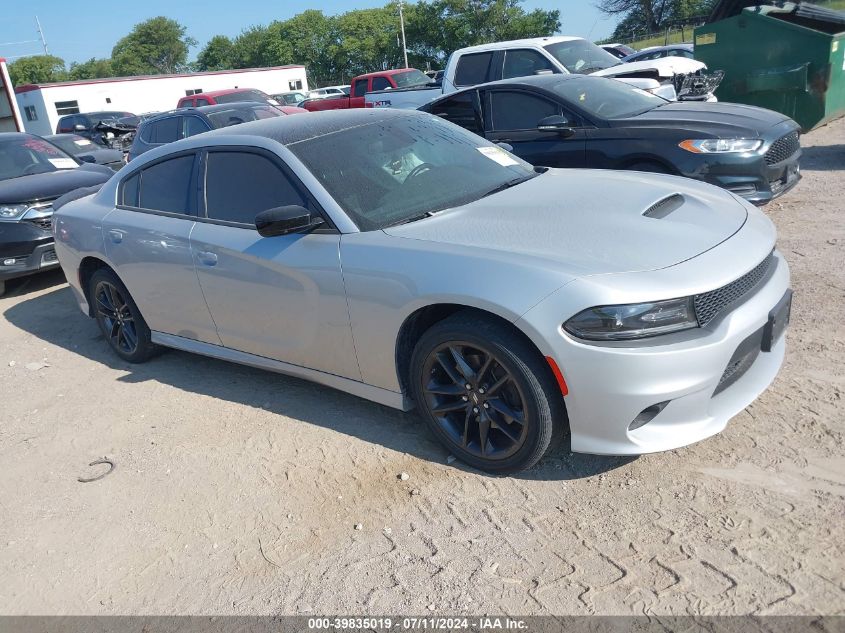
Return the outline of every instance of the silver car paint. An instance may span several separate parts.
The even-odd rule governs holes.
[[[340,230],[339,261],[348,309],[345,317],[336,280],[301,283],[301,291],[313,291],[316,302],[298,310],[297,318],[327,321],[336,334],[313,342],[307,360],[303,351],[281,341],[270,359],[266,347],[255,345],[253,354],[160,330],[152,334],[158,343],[304,377],[392,406],[408,408],[396,370],[396,337],[403,323],[415,310],[431,304],[452,303],[481,308],[514,323],[532,340],[542,354],[556,359],[571,389],[566,399],[574,450],[602,453],[639,453],[681,446],[716,432],[771,382],[783,358],[783,340],[739,381],[714,399],[708,396],[740,340],[761,326],[788,285],[788,269],[781,257],[776,271],[748,300],[716,324],[701,329],[624,344],[595,345],[573,339],[562,330],[564,320],[590,306],[684,296],[722,286],[756,266],[774,246],[774,229],[765,215],[727,192],[688,180],[649,174],[619,174],[610,172],[554,171],[517,187],[459,209],[448,210],[432,218],[385,231],[359,232],[324,190],[286,148],[265,138],[219,135],[210,139],[196,137],[144,154],[138,164],[185,148],[224,144],[258,146],[276,152],[309,187]],[[112,179],[96,196],[72,202],[56,213],[57,253],[83,310],[88,310],[75,272],[84,255],[96,256],[115,268],[96,223],[113,211],[118,177]],[[540,232],[513,221],[505,231],[482,231],[474,213],[506,223],[508,205],[523,207],[546,223]],[[648,205],[676,190],[686,196],[685,206],[663,220],[639,217]],[[637,412],[668,397],[676,398],[655,421],[632,433],[626,427]],[[596,240],[592,236],[611,228],[600,214],[608,211],[627,227]],[[346,356],[350,348],[336,345],[347,318],[356,364]],[[297,236],[297,248],[308,249],[326,236],[313,234]],[[269,294],[280,292],[276,279],[250,281]],[[341,368],[318,370],[313,368],[338,354]],[[271,316],[250,309],[243,317],[254,324]],[[654,244],[648,244],[648,223],[668,223],[653,231]],[[251,274],[244,261],[235,267],[242,280]],[[238,239],[222,239],[220,248],[238,248]],[[562,216],[557,222],[549,213],[554,206]],[[223,306],[234,315],[242,306]],[[519,194],[530,186],[531,199]],[[709,213],[709,223],[695,213]],[[686,226],[683,232],[669,220]],[[328,311],[317,315],[319,305]]]

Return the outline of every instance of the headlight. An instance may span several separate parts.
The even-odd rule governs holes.
[[[16,219],[23,215],[23,214],[29,207],[29,205],[4,205],[0,204],[0,219]]]
[[[624,340],[648,337],[698,327],[692,297],[644,303],[593,307],[581,312],[567,321],[564,325],[565,330],[577,337],[590,340]]]
[[[735,139],[719,139],[685,140],[678,144],[681,148],[693,153],[739,153],[755,151],[762,147],[763,141],[759,139],[733,138]]]

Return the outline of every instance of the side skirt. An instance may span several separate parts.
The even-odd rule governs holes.
[[[223,347],[174,335],[151,331],[151,339],[154,344],[177,349],[210,357],[300,378],[336,389],[387,406],[405,411],[412,409],[412,403],[404,394],[377,387],[343,377]]]

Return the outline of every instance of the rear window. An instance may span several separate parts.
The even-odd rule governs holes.
[[[470,86],[486,82],[488,77],[493,55],[492,51],[483,53],[464,55],[459,59],[454,82],[456,86]]]
[[[233,93],[226,94],[214,97],[214,100],[219,104],[241,102],[256,102],[267,103],[268,96],[260,91],[256,90],[244,90]]]
[[[398,73],[392,76],[393,80],[399,88],[422,86],[427,84],[431,81],[430,78],[420,71],[415,69],[413,69],[406,72]]]

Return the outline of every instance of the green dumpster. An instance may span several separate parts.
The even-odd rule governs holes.
[[[783,3],[779,6],[737,7],[735,14],[695,29],[695,58],[705,63],[710,70],[724,69],[725,76],[716,93],[720,101],[740,103],[764,107],[790,116],[806,131],[845,114],[845,13],[809,4]]]

